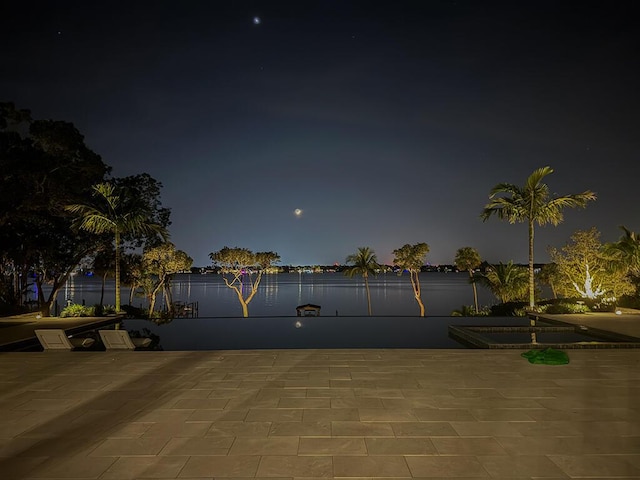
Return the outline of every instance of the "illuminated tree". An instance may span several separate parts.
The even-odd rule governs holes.
[[[248,306],[256,293],[263,274],[266,271],[274,264],[280,260],[279,254],[272,252],[259,252],[255,253],[248,249],[239,247],[231,248],[225,246],[222,250],[210,253],[211,260],[217,265],[221,267],[221,272],[226,286],[233,290],[236,294],[242,308],[243,317],[249,317]],[[252,277],[255,273],[255,279]],[[257,269],[257,273],[253,271]]]
[[[410,275],[410,279],[414,295],[419,306],[421,318],[425,316],[425,308],[421,298],[421,288],[419,278],[420,271],[425,262],[426,256],[429,251],[429,246],[425,243],[418,243],[413,245],[407,244],[400,248],[393,251],[394,257],[394,264],[404,270],[408,271]]]
[[[469,279],[473,289],[475,313],[477,314],[479,310],[478,307],[477,288],[474,279],[474,275],[475,269],[481,265],[482,261],[480,256],[477,250],[471,247],[463,247],[457,250],[454,262],[458,269],[466,271],[469,273]]]
[[[534,224],[541,226],[549,224],[556,226],[563,221],[563,208],[568,207],[586,207],[588,201],[596,200],[596,195],[592,192],[587,190],[582,193],[550,198],[549,187],[541,181],[554,171],[549,166],[536,169],[527,179],[525,185],[521,187],[513,184],[501,183],[494,186],[489,193],[490,202],[486,205],[481,215],[483,221],[488,220],[492,215],[496,215],[499,219],[505,219],[510,223],[527,223],[528,227],[529,249],[529,306],[533,307],[535,303],[534,256]]]
[[[611,268],[611,264],[599,239],[600,234],[596,228],[585,231],[578,231],[573,234],[570,241],[560,250],[550,247],[549,252],[552,261],[557,265],[559,280],[557,288],[559,294],[566,297],[578,297],[591,299],[606,298],[614,299],[634,291],[634,287],[627,275],[627,271]]]
[[[107,182],[98,184],[93,187],[93,195],[95,202],[91,204],[75,204],[67,205],[66,209],[77,217],[75,224],[77,228],[96,234],[108,233],[114,235],[115,261],[115,306],[116,312],[120,312],[121,303],[120,290],[120,268],[121,238],[123,234],[144,235],[153,235],[158,234],[164,238],[168,237],[168,233],[164,227],[152,221],[154,213],[152,209],[138,197],[131,195],[129,190]]]
[[[368,247],[359,247],[357,253],[349,255],[346,259],[346,264],[354,264],[351,266],[346,268],[344,272],[345,275],[351,278],[356,275],[361,275],[364,280],[367,299],[368,311],[368,315],[372,316],[372,311],[370,293],[368,279],[370,275],[375,275],[380,268],[381,268],[377,261],[376,253]]]
[[[149,315],[153,314],[158,293],[162,290],[164,295],[166,305],[170,310],[173,303],[171,293],[171,279],[173,274],[189,270],[193,264],[193,260],[184,251],[176,250],[175,246],[170,242],[166,242],[158,246],[148,249],[143,253],[142,262],[142,267],[144,274],[152,279],[150,283],[151,287],[148,293],[149,307]]]

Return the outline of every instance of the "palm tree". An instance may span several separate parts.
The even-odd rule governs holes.
[[[75,222],[75,227],[96,234],[110,233],[114,235],[115,243],[115,306],[116,312],[120,312],[120,259],[121,239],[123,234],[144,235],[159,234],[165,239],[168,235],[165,229],[152,221],[152,213],[147,206],[135,197],[127,196],[126,190],[116,187],[110,183],[100,183],[93,186],[93,195],[96,201],[95,205],[81,204],[66,205],[66,210],[78,216]]]
[[[474,271],[481,265],[482,261],[480,256],[477,250],[471,247],[464,247],[457,250],[454,262],[459,269],[467,271],[470,277],[470,282],[473,288],[474,301],[475,313],[477,314],[479,310],[478,307],[477,288],[474,279]]]
[[[624,235],[616,242],[604,244],[604,253],[609,259],[613,268],[625,270],[636,276],[640,275],[640,235],[627,229],[625,226],[619,226],[624,231]]]
[[[507,183],[501,183],[494,186],[489,193],[490,202],[485,207],[481,215],[484,222],[494,215],[501,219],[505,219],[510,223],[528,223],[529,251],[529,306],[533,307],[535,303],[534,258],[534,224],[541,226],[550,223],[555,226],[563,221],[562,209],[566,207],[586,207],[588,201],[596,200],[596,195],[592,192],[587,190],[582,193],[550,198],[549,187],[541,181],[554,170],[547,166],[536,170],[528,177],[524,186],[520,187],[516,185]],[[506,196],[497,196],[502,194]]]
[[[372,312],[369,286],[368,281],[369,274],[375,275],[380,266],[377,262],[376,253],[368,247],[359,247],[357,253],[349,255],[346,259],[346,263],[352,263],[353,265],[347,268],[344,272],[345,275],[351,278],[355,275],[360,275],[364,278],[367,297],[368,311],[368,315],[371,316]]]
[[[477,281],[491,290],[494,295],[503,303],[520,300],[526,297],[528,282],[527,270],[523,267],[515,264],[511,261],[505,264],[501,262],[497,265],[492,265],[487,273],[477,276]]]
[[[419,278],[420,271],[425,262],[426,256],[429,251],[429,246],[425,243],[418,243],[413,245],[407,244],[400,248],[393,251],[394,257],[394,264],[404,270],[408,270],[414,295],[419,307],[421,317],[425,317],[425,308],[421,298],[421,288]]]

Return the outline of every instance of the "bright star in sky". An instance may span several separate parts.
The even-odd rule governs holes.
[[[256,16],[254,17],[253,18],[253,22],[256,26],[257,25],[261,24],[261,20],[260,17]]]

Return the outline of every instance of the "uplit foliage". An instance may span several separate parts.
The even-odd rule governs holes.
[[[394,265],[409,272],[412,289],[420,310],[420,316],[424,318],[425,312],[425,308],[421,298],[421,288],[419,278],[420,271],[426,260],[426,256],[429,251],[429,246],[425,243],[419,243],[411,245],[407,243],[402,247],[393,251],[394,257]]]
[[[626,271],[612,268],[604,249],[599,239],[600,234],[596,228],[585,231],[578,231],[573,234],[569,243],[560,249],[550,248],[549,253],[552,260],[557,266],[558,272],[558,281],[556,288],[559,294],[566,297],[573,297],[577,296],[590,299],[607,298],[616,298],[634,291],[634,287],[627,275]]]
[[[463,247],[458,249],[455,256],[454,263],[459,270],[467,271],[469,274],[469,280],[473,289],[475,313],[479,313],[478,304],[477,290],[474,277],[475,270],[481,265],[482,261],[480,255],[477,250],[471,247]]]
[[[94,307],[91,307],[79,304],[70,304],[63,309],[60,313],[60,317],[87,317],[94,316]]]
[[[347,264],[353,264],[344,270],[344,275],[352,278],[357,275],[361,275],[364,280],[367,299],[368,315],[371,316],[372,314],[371,300],[368,279],[370,275],[376,275],[378,270],[382,267],[378,263],[375,252],[370,247],[359,247],[357,253],[347,256],[346,261]]]
[[[558,302],[560,303],[557,303],[541,306],[542,307],[539,311],[540,313],[557,314],[571,314],[586,313],[591,311],[589,307],[583,303]]]
[[[173,274],[189,270],[193,264],[193,260],[184,251],[176,250],[175,246],[170,242],[166,242],[158,246],[148,249],[143,253],[142,266],[142,270],[147,279],[141,283],[148,286],[145,290],[149,303],[149,314],[152,315],[155,309],[155,304],[158,292],[162,289],[166,305],[169,306],[173,305],[171,293],[171,279]]]
[[[503,303],[519,301],[524,300],[527,294],[528,284],[528,280],[527,269],[510,261],[505,264],[501,262],[496,265],[492,265],[487,272],[477,276],[478,283],[490,289],[493,294]]]
[[[582,193],[550,198],[549,187],[541,181],[554,170],[547,166],[536,170],[527,178],[525,185],[521,187],[510,183],[501,183],[494,186],[489,193],[490,202],[485,207],[481,215],[484,222],[494,215],[512,224],[517,223],[527,223],[529,240],[529,307],[535,306],[534,251],[534,224],[541,226],[548,224],[556,226],[563,221],[563,208],[586,207],[588,201],[596,200],[596,195],[592,192],[587,190]]]
[[[220,267],[224,282],[231,289],[235,292],[242,308],[243,317],[249,317],[248,306],[257,292],[263,273],[269,269],[280,260],[280,256],[276,253],[272,252],[257,252],[255,253],[248,249],[239,247],[231,248],[226,246],[218,251],[210,253],[210,257],[214,264]]]

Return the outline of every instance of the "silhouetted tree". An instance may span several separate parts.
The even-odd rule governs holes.
[[[64,208],[66,204],[83,201],[90,195],[91,185],[101,181],[109,170],[99,156],[86,147],[83,137],[71,123],[51,120],[33,120],[28,110],[17,110],[13,104],[3,102],[0,106],[0,214],[0,284],[5,285],[0,290],[5,292],[3,301],[11,301],[14,307],[20,306],[31,272],[35,273],[35,282],[38,287],[38,298],[42,315],[47,317],[59,290],[82,259],[93,252],[102,240],[94,236],[72,230],[72,220]],[[43,285],[51,285],[49,296],[44,296]]]
[[[361,275],[365,282],[365,287],[367,299],[368,311],[368,315],[372,316],[372,311],[370,293],[368,279],[369,275],[375,275],[380,267],[377,261],[376,253],[368,247],[359,247],[357,253],[349,255],[346,259],[346,263],[354,265],[347,267],[343,274],[351,278],[356,275]]]
[[[454,262],[457,268],[468,272],[470,277],[470,282],[473,288],[474,304],[476,314],[479,313],[477,291],[474,275],[475,270],[481,265],[482,261],[480,256],[477,250],[471,247],[463,247],[457,250]]]

